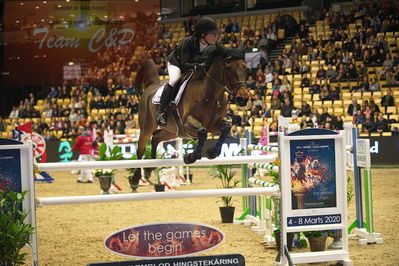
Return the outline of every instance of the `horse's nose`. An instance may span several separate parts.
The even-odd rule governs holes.
[[[240,96],[236,97],[236,103],[240,106],[246,106],[248,100],[247,98],[239,97]]]

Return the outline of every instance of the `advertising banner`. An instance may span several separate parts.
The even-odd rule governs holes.
[[[207,265],[220,266],[245,266],[245,260],[243,256],[239,254],[229,254],[227,255],[201,256],[190,257],[184,258],[162,259],[139,260],[129,261],[108,262],[100,263],[91,263],[87,266],[203,266]]]
[[[3,30],[4,42],[8,44],[4,46],[4,70],[7,74],[5,81],[6,86],[28,85],[43,85],[60,86],[71,80],[78,80],[82,78],[93,85],[106,85],[107,79],[103,74],[112,71],[122,71],[129,72],[134,62],[130,60],[135,53],[137,47],[151,47],[157,42],[158,34],[158,21],[160,10],[160,1],[133,1],[129,0],[115,1],[18,1],[4,0]]]
[[[12,149],[4,150],[0,149],[0,190],[6,190],[6,189],[17,192],[22,192],[21,175],[21,153],[19,149]]]
[[[117,232],[113,233],[106,238],[104,242],[105,247],[110,251],[119,255],[135,258],[151,258],[174,257],[180,257],[200,253],[216,247],[222,243],[224,239],[224,234],[219,230],[213,227],[206,225],[190,223],[177,223],[165,222],[167,223],[146,224],[124,229]]]
[[[295,140],[291,141],[291,154],[290,158],[291,164],[291,183],[292,209],[302,209],[321,208],[336,207],[336,185],[335,152],[334,140],[328,139],[323,140]]]

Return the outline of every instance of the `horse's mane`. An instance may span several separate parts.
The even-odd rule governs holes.
[[[237,48],[218,48],[217,46],[213,45],[208,47],[204,50],[204,54],[208,57],[207,63],[208,67],[217,57],[221,57],[223,59],[240,59],[244,60],[245,56],[243,51]]]

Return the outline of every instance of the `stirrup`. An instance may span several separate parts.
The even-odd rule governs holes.
[[[166,126],[167,124],[167,116],[166,112],[158,112],[157,115],[157,124],[160,126]]]

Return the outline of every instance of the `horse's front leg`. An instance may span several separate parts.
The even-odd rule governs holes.
[[[197,133],[198,141],[194,148],[193,152],[184,156],[184,161],[186,164],[190,164],[195,162],[196,160],[201,159],[201,155],[204,144],[207,138],[207,131],[205,127],[197,120],[191,116],[189,116],[186,121],[185,126],[191,129],[197,130]]]
[[[221,134],[220,132],[220,134],[219,138],[214,147],[211,148],[207,150],[206,154],[208,159],[213,159],[219,156],[221,152],[222,146],[226,138],[229,134],[232,126],[231,122],[232,121],[225,117],[218,122]]]

